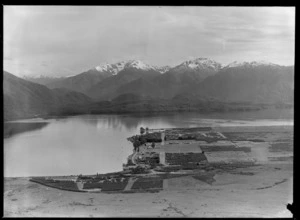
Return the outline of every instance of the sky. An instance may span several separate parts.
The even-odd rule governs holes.
[[[187,60],[200,57],[209,58],[225,65],[234,61],[247,61],[262,60],[282,65],[294,65],[295,31],[295,7],[226,7],[174,6],[4,6],[4,57],[4,70],[19,76],[66,76],[80,73],[104,63],[113,63],[125,60],[137,59],[151,65],[160,66],[175,66]]]

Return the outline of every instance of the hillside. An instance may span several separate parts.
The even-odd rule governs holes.
[[[154,83],[158,76],[150,72],[146,73],[143,77],[133,80],[132,72],[125,72],[106,79],[120,78],[121,82],[126,79],[130,81],[115,88],[115,94],[120,93],[109,101],[95,101],[81,93],[62,88],[54,89],[49,89],[45,86],[30,82],[24,80],[4,71],[4,121],[38,116],[42,117],[47,116],[56,116],[78,114],[124,113],[153,112],[193,111],[202,112],[227,111],[243,111],[258,110],[268,108],[289,108],[293,106],[293,67],[286,67],[284,73],[281,68],[265,75],[260,73],[254,74],[252,69],[251,74],[247,75],[247,70],[242,73],[234,69],[228,69],[208,78],[199,84],[193,83],[194,87],[181,86],[189,92],[181,92],[171,98],[160,98],[167,94]],[[262,91],[258,89],[254,91],[251,86],[258,84],[257,88],[261,88],[269,91],[264,94],[263,99],[256,100],[251,98],[256,96],[256,92]],[[241,86],[231,87],[227,85],[241,84]],[[172,83],[163,87],[170,89]],[[178,90],[173,90],[174,95]],[[240,91],[238,96],[235,91]],[[273,85],[278,85],[275,89]]]
[[[47,83],[45,83],[46,86],[50,88],[65,88],[76,91],[84,93],[91,87],[96,84],[100,82],[106,78],[112,75],[110,72],[105,72],[107,71],[100,72],[96,69],[92,69],[77,75],[65,78],[51,82]]]
[[[181,81],[186,79],[184,78],[188,78],[188,80],[192,80],[196,82],[200,82],[202,81],[209,76],[211,76],[215,74],[220,70],[222,65],[219,63],[214,61],[207,58],[197,58],[190,60],[186,61],[175,67],[170,69],[170,70],[166,73],[174,75],[181,80]]]
[[[63,91],[51,90],[45,86],[35,83],[30,82],[15,76],[5,71],[3,73],[3,83],[4,105],[4,120],[11,120],[21,118],[32,117],[38,115],[44,115],[49,114],[55,112],[60,112],[72,105],[73,107],[83,105],[91,102],[90,98],[82,94],[76,92],[63,90]]]
[[[233,67],[225,68],[218,72],[218,74],[206,78],[193,92],[204,97],[211,97],[227,101],[240,101],[238,102],[246,101],[256,103],[293,103],[294,83],[294,67],[272,66],[259,65],[257,66],[250,66],[245,65]]]
[[[69,77],[53,78],[41,76],[42,77],[24,77],[24,79],[41,84],[45,85],[49,88],[66,88],[75,91],[86,93],[95,85],[96,85],[103,81],[104,79],[115,76],[119,74],[119,72],[125,71],[129,71],[154,72],[162,73],[166,72],[169,68],[168,66],[160,67],[156,67],[146,64],[141,61],[137,60],[130,60],[126,61],[122,61],[117,63],[111,64],[105,63],[94,67],[85,72]],[[126,79],[124,82],[127,83]]]
[[[207,99],[216,99],[229,102],[273,103],[293,103],[294,83],[294,67],[288,67],[270,64],[256,62],[248,63],[233,63],[221,68],[219,64],[212,62],[213,65],[205,66],[201,66],[193,69],[186,67],[192,63],[179,65],[180,67],[176,67],[163,74],[150,74],[146,77],[140,70],[134,71],[121,71],[118,75],[108,78],[92,87],[87,94],[96,100],[109,100],[127,93],[161,99],[171,99],[181,94],[197,95],[198,98]],[[178,68],[185,72],[178,71]]]
[[[59,84],[56,80],[55,84],[58,88],[50,89],[44,86],[17,77],[4,71],[4,111],[6,120],[14,118],[29,117],[36,115],[63,115],[87,113],[110,113],[168,111],[222,111],[258,109],[270,106],[292,107],[294,102],[294,66],[284,66],[263,62],[234,62],[226,66],[205,58],[198,58],[183,63],[172,68],[162,68],[169,69],[165,72],[158,71],[157,67],[151,66],[140,61],[132,61],[122,62],[112,65],[106,64],[95,68],[81,74],[63,79]],[[77,92],[78,90],[86,93]]]
[[[36,78],[31,80],[43,82],[48,88],[63,88],[84,93],[95,101],[109,101],[123,94],[132,94],[144,97],[150,97],[158,99],[172,99],[177,96],[183,94],[190,96],[195,95],[201,99],[212,99],[230,102],[272,103],[293,103],[294,83],[294,66],[288,67],[262,61],[244,62],[233,62],[225,66],[213,60],[206,58],[197,58],[185,61],[178,65],[173,67],[166,66],[160,67],[152,66],[139,60],[131,60],[110,64],[105,63],[95,67],[86,72],[71,77],[56,79]]]
[[[121,93],[128,93],[128,91],[122,91],[122,86],[126,85],[126,84],[138,79],[143,78],[147,80],[151,80],[155,77],[162,74],[159,72],[151,69],[149,70],[144,70],[133,68],[129,68],[121,71],[118,74],[108,78],[97,84],[93,86],[88,90],[86,94],[96,100],[109,100],[117,96]],[[136,90],[133,92],[138,93]]]
[[[221,100],[213,99],[202,99],[196,96],[184,95],[179,95],[171,99],[160,99],[148,97],[144,97],[133,94],[127,93],[129,94],[123,94],[110,101],[95,102],[90,104],[86,106],[86,111],[88,108],[88,113],[92,114],[113,113],[141,113],[146,112],[150,113],[159,112],[215,112],[238,111],[248,111],[259,110],[269,108],[289,108],[293,105],[278,105],[258,103],[256,104],[244,102],[225,102]]]

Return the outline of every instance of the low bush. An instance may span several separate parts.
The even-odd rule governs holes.
[[[166,157],[165,158],[167,163],[171,165],[178,165],[185,164],[189,162],[196,162],[207,161],[207,159],[205,155],[201,153],[165,153]]]
[[[93,189],[100,188],[102,192],[103,191],[115,191],[124,190],[128,182],[128,178],[124,178],[122,182],[121,178],[117,178],[115,179],[110,180],[112,181],[106,180],[105,180],[102,182],[88,182],[84,184],[83,189]]]
[[[200,147],[202,151],[208,152],[225,151],[236,151],[251,152],[251,148],[249,147],[237,147],[233,145],[224,145],[206,146],[204,145]]]
[[[163,188],[163,179],[159,178],[140,178],[133,184],[132,189],[157,189]]]
[[[131,171],[132,174],[140,174],[149,173],[150,171],[143,167],[139,166],[138,167],[132,168]]]

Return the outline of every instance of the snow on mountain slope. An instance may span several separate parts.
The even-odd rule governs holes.
[[[161,73],[162,74],[170,70],[172,68],[169,66],[164,66],[160,67],[155,67],[155,70]]]
[[[101,66],[96,66],[95,69],[100,72],[108,71],[112,68],[110,64],[104,63],[106,64],[99,65]]]
[[[231,63],[224,67],[224,68],[241,67],[249,67],[266,66],[271,66],[276,67],[280,65],[275,64],[265,61],[259,61],[245,62],[241,62],[235,61]]]
[[[143,62],[139,60],[129,60],[127,61],[122,61],[117,63],[111,64],[109,64],[105,63],[95,67],[96,70],[100,72],[109,72],[113,74],[111,75],[116,75],[121,71],[125,69],[134,68],[136,69],[148,71],[149,70],[156,70],[156,68]]]
[[[217,62],[207,58],[197,58],[195,59],[186,61],[177,66],[172,69],[175,70],[181,71],[185,70],[189,70],[193,71],[206,70],[214,71],[216,72],[220,70],[222,66],[221,64]]]
[[[155,68],[151,66],[147,64],[146,64],[143,62],[139,60],[131,60],[127,62],[124,67],[125,69],[128,68],[134,68],[142,70],[147,70],[145,71],[150,70]]]
[[[228,68],[241,67],[253,67],[264,66],[279,67],[279,65],[264,61],[259,61],[241,62],[235,61],[227,65],[223,65],[215,61],[208,58],[196,58],[189,60],[185,61],[178,65],[174,67],[164,66],[159,67],[157,66],[147,64],[140,60],[127,60],[111,64],[107,63],[104,63],[93,68],[81,74],[87,75],[96,76],[101,72],[101,75],[105,74],[105,76],[116,75],[121,71],[127,69],[136,69],[140,70],[147,71],[153,70],[162,74],[169,71],[177,73],[185,73],[189,72],[195,74],[201,72],[211,73],[215,73],[222,69],[223,70]],[[76,76],[80,74],[74,74],[67,76],[49,76],[37,74],[38,75],[22,76],[21,78],[32,81],[36,82],[43,81],[48,81],[67,78],[71,79]]]
[[[126,61],[122,61],[114,64],[112,64],[114,74],[113,72],[113,75],[115,75],[122,70],[123,70],[126,63]]]
[[[113,75],[115,75],[122,70],[123,70],[126,63],[126,61],[121,61],[123,62],[120,62],[112,64],[105,63],[95,67],[96,70],[100,72],[108,72],[112,74]]]

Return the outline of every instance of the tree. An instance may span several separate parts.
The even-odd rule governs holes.
[[[134,149],[136,152],[138,148],[138,151],[139,151],[138,147],[139,149],[140,143],[140,141],[137,140],[133,143]]]
[[[145,129],[142,127],[140,127],[140,133],[141,135],[145,133]]]
[[[155,143],[153,141],[151,146],[153,147],[151,148],[155,148]]]
[[[147,143],[147,139],[143,136],[141,136],[139,137],[140,145],[145,145],[143,144]]]
[[[149,132],[149,128],[147,126],[146,128],[145,131],[146,129],[146,134],[150,133]]]

